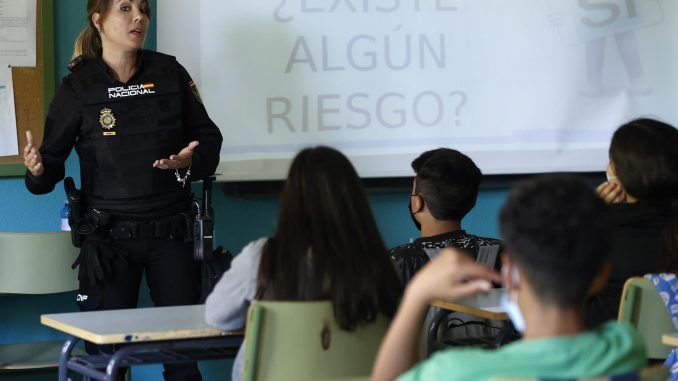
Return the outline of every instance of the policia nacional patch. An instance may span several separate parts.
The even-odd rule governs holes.
[[[100,110],[100,114],[99,121],[103,130],[104,130],[103,135],[106,136],[115,136],[116,132],[111,130],[115,127],[116,119],[112,112],[112,110],[108,108],[104,108]]]
[[[188,83],[193,93],[196,98],[201,104],[203,103],[199,92],[197,86],[193,80],[192,80]]]

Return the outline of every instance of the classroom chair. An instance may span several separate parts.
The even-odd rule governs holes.
[[[78,288],[77,272],[70,267],[78,255],[78,250],[72,246],[70,236],[68,232],[52,233],[4,233],[0,234],[0,298],[4,294],[43,294],[67,292]],[[0,374],[11,372],[54,368],[58,367],[59,357],[64,340],[5,344],[0,346]],[[40,316],[35,316],[37,322]]]
[[[618,322],[629,322],[635,327],[643,338],[645,342],[648,359],[665,359],[672,348],[666,345],[661,342],[661,336],[666,333],[675,332],[676,329],[667,310],[656,289],[650,280],[642,277],[634,277],[628,279],[624,284],[618,318]]]
[[[347,379],[368,377],[378,350],[389,324],[389,320],[380,315],[374,323],[361,326],[350,332],[339,329],[335,321],[331,301],[309,302],[296,302],[256,301],[249,308],[244,343],[245,347],[244,380],[250,381],[281,380],[296,380]]]
[[[635,371],[618,375],[594,377],[582,378],[563,379],[532,377],[494,377],[490,378],[490,381],[571,381],[664,381],[668,379],[670,370],[660,365],[655,366],[646,367]]]

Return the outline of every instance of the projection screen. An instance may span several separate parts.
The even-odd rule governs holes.
[[[485,174],[508,174],[559,171],[603,171],[611,134],[621,123],[640,116],[651,116],[676,125],[678,121],[678,0],[205,0],[193,1],[162,0],[158,2],[158,51],[176,56],[197,83],[204,105],[224,135],[219,172],[221,180],[263,180],[284,178],[291,158],[300,148],[322,144],[338,148],[350,158],[362,177],[411,176],[410,161],[424,150],[439,147],[457,148],[472,157]]]

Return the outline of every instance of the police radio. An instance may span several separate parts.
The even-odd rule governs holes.
[[[203,191],[201,204],[198,208],[196,218],[193,227],[193,240],[194,244],[193,255],[194,259],[199,260],[207,260],[211,259],[212,254],[214,225],[213,216],[213,210],[211,205],[212,189],[212,185],[216,178],[213,176],[203,181]]]

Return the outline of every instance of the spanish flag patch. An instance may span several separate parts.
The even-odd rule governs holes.
[[[197,86],[193,80],[192,79],[189,83],[190,88],[191,88],[193,93],[196,98],[201,104],[203,103],[199,92]]]

